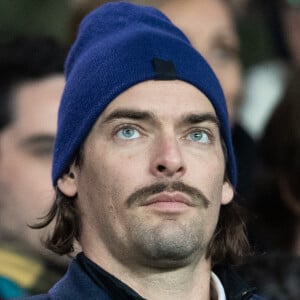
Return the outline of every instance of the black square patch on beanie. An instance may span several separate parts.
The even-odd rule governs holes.
[[[172,61],[169,61],[157,58],[153,58],[152,61],[153,66],[155,75],[154,74],[154,79],[157,80],[173,80],[177,79],[177,76],[175,67]]]

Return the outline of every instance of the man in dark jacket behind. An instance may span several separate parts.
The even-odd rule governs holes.
[[[42,228],[55,220],[56,226],[47,243],[47,247],[60,254],[72,253],[75,238],[79,241],[83,251],[74,260],[65,276],[45,295],[37,295],[34,299],[253,299],[260,299],[232,273],[222,267],[216,267],[216,273],[211,269],[219,263],[230,263],[241,259],[247,254],[248,245],[238,207],[232,200],[236,183],[236,169],[227,112],[223,93],[214,73],[206,62],[192,46],[183,33],[156,9],[121,2],[106,4],[88,15],[81,24],[78,36],[69,54],[66,64],[66,85],[59,111],[58,129],[55,146],[52,177],[56,192],[56,199],[45,220],[35,227]]]

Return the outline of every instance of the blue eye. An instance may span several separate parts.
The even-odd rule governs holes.
[[[208,134],[203,131],[195,131],[191,133],[189,133],[187,138],[192,141],[194,142],[205,143],[209,143],[210,140]]]
[[[139,137],[140,135],[140,134],[135,128],[129,127],[125,127],[121,129],[117,132],[117,137],[121,138],[122,139],[134,139]]]

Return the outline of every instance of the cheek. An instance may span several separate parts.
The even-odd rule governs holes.
[[[94,159],[92,164],[85,161],[86,165],[81,168],[78,192],[78,202],[79,208],[82,213],[82,221],[83,235],[87,236],[84,232],[88,232],[89,236],[97,237],[110,243],[112,238],[126,236],[126,229],[130,221],[126,212],[126,200],[132,191],[134,181],[125,163],[118,159],[119,155],[113,158],[106,156],[101,156],[101,162],[96,163]]]
[[[242,85],[241,70],[241,69],[238,63],[234,64],[233,64],[231,72],[231,79],[230,81],[232,86],[232,90],[235,91],[235,95],[236,95],[240,94]]]
[[[211,201],[215,201],[219,202],[221,198],[223,184],[224,178],[224,170],[225,168],[224,163],[224,159],[221,150],[217,150],[212,155],[204,158],[202,157],[195,160],[195,158],[192,158],[189,163],[190,167],[189,177],[192,177],[194,186],[199,188]],[[194,162],[198,161],[198,163]]]
[[[35,179],[30,172],[26,172],[24,170],[16,170],[15,176],[9,181],[4,184],[1,182],[1,207],[0,218],[4,228],[8,225],[10,230],[26,239],[36,238],[38,244],[38,237],[41,231],[36,231],[28,228],[27,225],[36,223],[40,217],[42,217],[46,214],[53,202],[54,194],[53,189],[51,185],[51,181],[43,177],[39,171],[39,176]]]
[[[3,189],[3,193],[6,193],[5,198],[8,198],[11,203],[21,211],[24,216],[29,215],[35,217],[39,217],[46,212],[46,211],[50,206],[53,200],[53,190],[50,173],[51,171],[51,161],[42,161],[26,158],[18,160],[17,155],[15,160],[7,161],[8,162],[0,167],[2,168],[1,175],[1,185]]]
[[[222,191],[224,179],[224,173],[208,172],[207,175],[207,180],[210,182],[206,185],[208,188],[208,194],[212,202],[220,203],[222,198]]]
[[[230,120],[232,124],[233,123],[235,119],[239,103],[241,90],[241,77],[239,67],[238,67],[234,65],[232,66],[224,67],[224,69],[223,70],[219,70],[219,72],[216,72],[218,79],[219,79],[224,92],[225,97]]]
[[[238,96],[240,92],[241,88],[241,75],[240,68],[237,63],[229,63],[225,66],[217,67],[215,67],[215,71],[218,78],[224,91],[224,94],[235,99],[231,99],[229,100],[234,101]]]
[[[126,167],[122,160],[118,159],[120,156],[111,157],[102,153],[100,158],[94,159],[92,154],[89,159],[85,159],[80,172],[78,192],[79,196],[78,199],[83,199],[82,204],[84,210],[88,210],[90,214],[101,212],[101,216],[107,213],[112,217],[117,208],[126,197],[127,190],[131,183],[131,176],[128,175],[130,171]],[[88,206],[84,205],[88,202]]]

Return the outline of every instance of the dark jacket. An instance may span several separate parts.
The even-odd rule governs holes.
[[[74,259],[64,277],[59,281],[49,290],[48,294],[39,295],[23,299],[34,300],[83,300],[87,299],[92,300],[141,300],[143,298],[130,288],[113,276],[109,274],[97,266],[82,254],[79,254],[76,259]],[[217,268],[216,272],[223,284],[226,291],[227,300],[264,300],[253,293],[253,289],[249,288],[232,272],[223,268]]]

